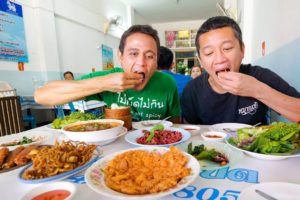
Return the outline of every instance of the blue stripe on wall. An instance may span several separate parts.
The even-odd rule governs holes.
[[[299,91],[300,91],[300,77],[299,79],[300,71],[300,39],[296,39],[290,43],[280,48],[266,56],[255,61],[254,64],[271,69],[272,71],[276,73],[288,82],[288,83]]]
[[[270,69],[274,72],[276,73],[284,79],[292,86],[299,91],[300,91],[300,77],[299,79],[300,73],[300,39],[297,39],[293,41],[262,58],[261,58],[254,62],[255,65],[259,65]],[[284,121],[288,122],[288,120],[272,112],[271,115],[271,121]]]
[[[17,71],[1,70],[0,75],[0,80],[9,83],[12,87],[16,89],[18,95],[33,95],[35,89],[34,88],[34,83],[36,86],[40,86],[51,80],[62,80],[63,78],[63,73],[61,72],[48,72],[28,71]],[[79,77],[83,74],[74,74],[75,78]]]

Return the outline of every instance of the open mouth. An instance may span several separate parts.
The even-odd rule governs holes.
[[[134,73],[141,74],[143,77],[143,82],[145,80],[145,76],[146,76],[144,72],[136,72],[138,71],[134,72]]]
[[[230,70],[230,68],[225,68],[227,69],[221,69],[223,70],[216,71],[216,72],[217,77],[219,73],[222,72],[229,72]]]

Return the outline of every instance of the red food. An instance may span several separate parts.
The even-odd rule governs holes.
[[[65,190],[54,190],[40,194],[32,199],[33,200],[62,200],[66,199],[71,193],[69,191]]]
[[[159,145],[176,143],[182,139],[182,135],[180,132],[176,131],[165,130],[159,131],[158,130],[154,131],[154,136],[150,142],[147,141],[147,139],[150,134],[150,132],[146,130],[143,130],[144,136],[141,137],[136,139],[136,142],[140,144]]]

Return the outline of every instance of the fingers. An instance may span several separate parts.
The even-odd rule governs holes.
[[[108,91],[117,92],[121,92],[134,87],[139,84],[142,83],[143,79],[143,77],[141,74],[129,73],[113,73],[115,74],[110,74],[106,85],[106,90]]]

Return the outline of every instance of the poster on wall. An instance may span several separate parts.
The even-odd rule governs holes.
[[[102,58],[103,66],[103,70],[106,70],[114,68],[113,57],[113,49],[110,47],[102,44]]]
[[[165,31],[165,36],[166,46],[169,48],[175,48],[175,43],[174,43],[176,39],[176,31]]]
[[[0,60],[10,61],[17,62],[28,62],[28,56],[25,37],[24,24],[23,19],[22,6],[15,3],[9,0],[0,0],[0,35],[1,33],[0,42]]]

